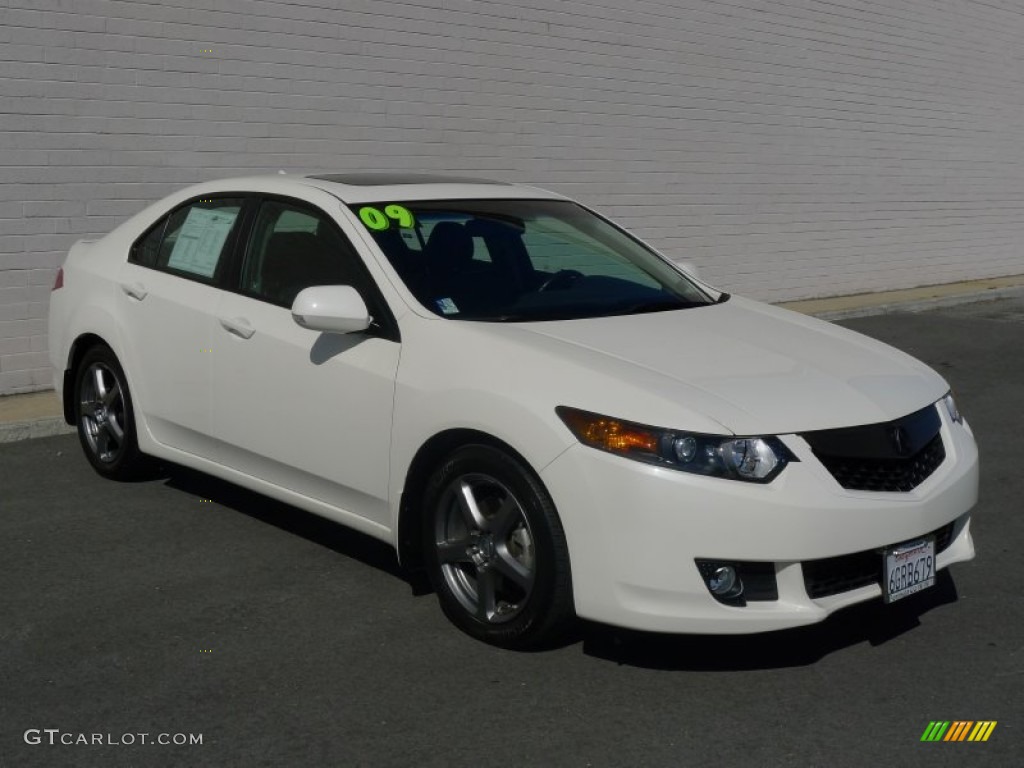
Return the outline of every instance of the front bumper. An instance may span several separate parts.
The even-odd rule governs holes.
[[[576,444],[540,473],[559,510],[569,546],[577,614],[584,618],[634,629],[671,632],[751,633],[816,623],[843,607],[881,596],[879,582],[816,598],[809,597],[802,563],[872,550],[914,539],[953,523],[947,547],[937,554],[937,569],[974,558],[969,512],[978,499],[978,452],[969,427],[951,422],[943,412],[941,431],[947,458],[920,486],[906,493],[843,490],[797,434],[780,437],[797,457],[771,484],[761,485],[704,477],[636,462]],[[778,592],[776,600],[749,601],[744,607],[724,605],[711,596],[694,562],[699,558],[772,563]]]

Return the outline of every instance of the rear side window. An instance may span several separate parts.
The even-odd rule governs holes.
[[[134,244],[129,259],[135,264],[213,282],[224,262],[238,229],[244,201],[240,198],[201,199],[176,210],[156,224]]]
[[[129,260],[134,263],[151,268],[155,268],[158,260],[161,242],[167,222],[166,216],[153,227],[141,238],[136,242],[131,251]]]

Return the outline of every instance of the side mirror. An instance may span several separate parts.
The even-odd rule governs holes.
[[[345,334],[367,330],[371,322],[367,307],[358,292],[350,285],[332,285],[330,286],[314,286],[301,290],[294,300],[291,310],[294,321],[301,327],[316,331]]]

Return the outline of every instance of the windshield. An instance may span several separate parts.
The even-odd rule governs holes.
[[[414,296],[430,311],[451,319],[503,321],[570,319],[688,308],[714,303],[712,298],[661,257],[601,217],[572,202],[553,200],[477,200],[469,201],[389,201],[351,206]]]

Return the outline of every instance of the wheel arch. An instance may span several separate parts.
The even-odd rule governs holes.
[[[101,345],[113,350],[112,345],[104,338],[98,334],[91,332],[83,332],[78,335],[69,347],[66,365],[63,374],[62,401],[63,415],[66,423],[74,426],[74,382],[78,367],[86,352],[95,347]]]
[[[63,358],[61,402],[65,420],[73,425],[74,376],[76,368],[85,352],[97,344],[102,344],[111,350],[123,367],[125,363],[120,346],[121,337],[116,316],[110,308],[92,299],[98,290],[87,286],[85,292],[70,310],[66,320],[61,322],[66,334],[62,334],[64,339],[73,339],[70,343],[63,341],[66,345],[51,358],[55,365]]]
[[[491,446],[508,454],[522,464],[543,485],[538,473],[522,454],[506,442],[488,433],[479,430],[466,428],[451,428],[435,434],[422,444],[411,461],[405,477],[399,508],[397,542],[398,557],[402,566],[412,571],[422,570],[423,564],[420,530],[423,512],[420,502],[430,476],[444,458],[460,447],[474,444]]]

